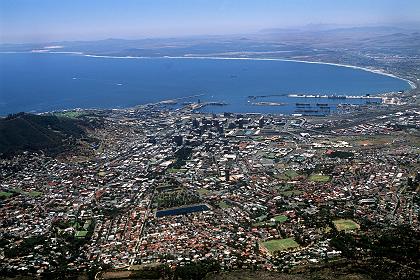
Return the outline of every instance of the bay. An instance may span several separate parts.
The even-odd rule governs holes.
[[[367,99],[326,99],[292,98],[288,94],[307,94],[352,95],[362,96],[409,89],[409,84],[403,80],[358,69],[322,64],[314,64],[286,61],[262,60],[159,58],[115,58],[93,57],[79,55],[44,53],[2,53],[0,57],[0,115],[23,111],[28,112],[41,112],[77,108],[122,108],[190,96],[196,96],[179,100],[178,106],[185,102],[223,102],[226,106],[209,106],[202,108],[204,112],[271,113],[289,114],[310,109],[298,107],[295,103],[310,103],[311,108],[317,108],[316,104],[328,104],[332,111],[338,103],[362,104]],[[269,101],[282,106],[265,106]]]

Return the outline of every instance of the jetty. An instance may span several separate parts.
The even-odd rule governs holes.
[[[297,98],[317,98],[336,99],[382,99],[382,97],[376,96],[354,96],[348,95],[350,96],[344,95],[315,95],[311,94],[307,95],[303,94],[289,94],[288,97]]]

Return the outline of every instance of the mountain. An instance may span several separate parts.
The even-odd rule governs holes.
[[[351,49],[378,49],[382,52],[385,44],[391,47],[391,54],[399,54],[408,47],[413,49],[410,54],[418,54],[419,45],[417,29],[413,25],[413,29],[389,26],[343,27],[327,25],[314,25],[297,29],[275,28],[262,30],[256,33],[248,34],[177,37],[178,38],[149,38],[130,40],[112,38],[103,40],[91,41],[70,41],[30,44],[0,44],[0,52],[29,52],[33,51],[50,52],[71,52],[95,55],[118,56],[142,56],[151,57],[197,55],[219,55],[243,52],[258,52],[262,53],[292,51],[310,48],[330,50],[340,48],[344,50]],[[309,55],[305,52],[295,54],[301,56]]]
[[[55,154],[72,148],[75,144],[76,140],[85,137],[84,121],[51,115],[37,115],[21,113],[9,115],[7,118],[0,118],[0,156],[5,156],[24,151],[36,151],[41,150],[50,154]]]

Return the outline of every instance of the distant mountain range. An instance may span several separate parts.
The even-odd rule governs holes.
[[[298,51],[316,48],[346,48],[350,49],[365,48],[388,48],[387,51],[398,53],[403,49],[410,48],[410,53],[420,54],[420,29],[382,26],[368,27],[358,27],[332,28],[328,26],[311,26],[300,29],[268,29],[252,34],[226,35],[222,36],[197,36],[173,38],[153,38],[133,40],[117,39],[110,39],[94,41],[69,41],[29,44],[0,44],[0,51],[4,52],[11,51],[71,52],[80,52],[85,54],[115,56],[143,56],[158,57],[162,56],[209,55],[219,55],[244,52],[258,52],[262,53],[273,52]],[[307,55],[298,53],[295,55]]]

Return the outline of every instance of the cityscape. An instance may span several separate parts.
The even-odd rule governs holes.
[[[2,0],[0,7],[0,280],[49,279],[103,280],[107,279],[218,280],[327,280],[420,279],[420,40],[419,5],[416,1],[372,0],[333,1],[329,0],[241,1],[201,1],[185,0],[163,1],[63,1],[43,0],[38,3],[22,0]]]
[[[369,120],[362,122],[356,116],[365,114],[366,107],[331,118],[303,117],[251,114],[204,114],[195,112],[193,103],[172,111],[163,102],[130,109],[112,110],[78,110],[59,113],[74,118],[93,120],[101,124],[89,129],[88,138],[102,139],[99,143],[84,138],[77,153],[70,153],[60,160],[38,152],[21,154],[1,161],[3,258],[1,269],[5,275],[21,272],[36,274],[59,271],[63,265],[69,271],[80,272],[95,268],[124,269],[152,264],[166,264],[169,269],[199,261],[214,260],[222,270],[259,269],[286,271],[297,265],[314,264],[343,255],[343,249],[331,242],[342,235],[357,232],[369,236],[377,227],[409,225],[413,229],[419,226],[418,186],[420,181],[418,150],[420,118],[418,110],[387,105]],[[361,255],[370,253],[358,250],[344,253]],[[346,118],[351,113],[353,120]]]

